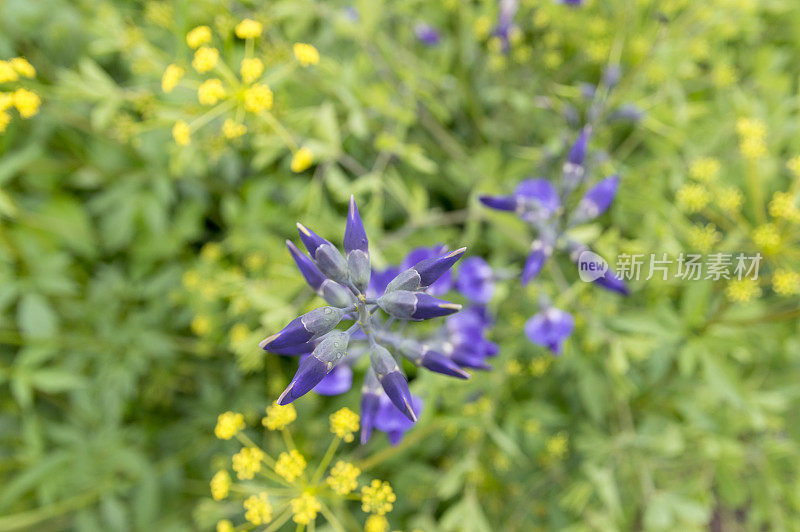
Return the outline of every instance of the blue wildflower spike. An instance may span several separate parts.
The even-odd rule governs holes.
[[[353,300],[348,290],[343,286],[325,277],[319,270],[311,259],[305,254],[300,251],[291,241],[287,240],[286,244],[301,273],[312,288],[329,303],[336,307],[346,307],[352,304]]]
[[[264,350],[276,354],[288,356],[297,356],[311,353],[314,349],[316,345],[314,342],[307,342],[286,347],[281,348],[277,348],[267,345],[267,339],[260,341],[259,346]]]
[[[538,276],[545,264],[552,254],[553,250],[552,245],[540,239],[535,239],[531,245],[530,251],[523,268],[521,279],[522,284],[525,285],[533,279]]]
[[[353,196],[351,194],[348,215],[344,238],[344,248],[345,248],[349,279],[360,291],[364,292],[368,288],[371,271],[367,236],[356,204]]]
[[[425,288],[431,285],[444,274],[462,257],[466,250],[466,246],[459,249],[436,257],[423,260],[401,273],[387,285],[386,292],[397,291],[411,291]]]
[[[484,205],[495,210],[508,211],[515,211],[517,207],[517,198],[514,196],[496,196],[482,195],[478,198]]]
[[[346,284],[348,280],[347,264],[344,258],[335,246],[298,222],[297,225],[301,239],[318,269],[328,278],[341,284]]]
[[[334,331],[323,338],[313,351],[311,355],[301,360],[298,370],[290,383],[278,399],[278,404],[283,405],[288,404],[312,390],[345,355],[348,346],[349,336],[348,332]]]
[[[543,346],[551,350],[553,354],[560,355],[563,347],[563,343],[571,334],[574,328],[574,318],[568,313],[554,307],[549,307],[536,314],[525,323],[525,334],[532,343]]]
[[[370,347],[369,355],[371,366],[375,373],[385,393],[396,407],[409,419],[413,422],[417,420],[416,415],[413,410],[411,404],[411,395],[409,390],[407,381],[395,359],[392,356],[387,349],[377,343],[373,343]]]
[[[381,309],[393,316],[401,319],[422,320],[450,315],[461,310],[462,306],[439,299],[424,293],[401,290],[388,292],[376,300]]]
[[[603,275],[603,276],[596,279],[592,282],[607,290],[615,292],[624,296],[629,296],[630,291],[625,282],[620,278],[609,268]]]
[[[330,331],[343,319],[347,309],[325,306],[311,311],[293,320],[279,332],[263,340],[260,345],[264,350],[280,349],[305,343]]]
[[[366,444],[371,437],[377,414],[380,402],[380,398],[383,394],[382,388],[374,370],[370,366],[366,372],[361,392],[361,428],[360,441],[362,445]]]
[[[537,178],[522,180],[515,189],[515,194],[520,205],[521,215],[526,221],[535,222],[549,218],[558,212],[561,207],[561,203],[558,192],[551,182],[545,179]]]
[[[618,175],[614,174],[603,179],[591,187],[582,198],[573,214],[571,222],[576,223],[582,223],[590,220],[605,212],[610,206],[616,195],[620,179]]]

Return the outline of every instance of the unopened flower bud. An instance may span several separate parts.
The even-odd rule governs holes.
[[[388,397],[397,408],[412,421],[416,421],[416,416],[411,405],[411,396],[407,381],[399,366],[387,349],[378,344],[373,344],[370,348],[369,354],[371,365],[383,389]]]
[[[298,222],[297,226],[302,240],[319,270],[328,278],[342,284],[346,284],[348,279],[347,272],[347,262],[335,246],[328,241],[320,237],[315,233]]]
[[[311,311],[293,320],[279,332],[267,338],[260,344],[263,349],[268,350],[284,348],[307,342],[332,330],[344,317],[346,309],[325,306]]]
[[[414,320],[422,320],[449,315],[461,310],[461,305],[448,302],[423,293],[400,290],[385,293],[378,301],[378,305],[387,313],[398,318]]]

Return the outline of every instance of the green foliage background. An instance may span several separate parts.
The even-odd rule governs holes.
[[[502,283],[492,305],[499,318],[491,336],[502,348],[494,370],[455,384],[437,375],[419,374],[411,386],[429,405],[415,430],[375,468],[399,496],[389,521],[401,530],[792,530],[800,527],[800,455],[798,427],[800,362],[798,296],[774,294],[768,277],[778,268],[799,271],[797,225],[780,225],[781,245],[764,251],[749,237],[764,218],[770,196],[797,183],[785,163],[800,152],[800,4],[792,0],[639,1],[595,0],[576,10],[547,0],[523,1],[516,19],[523,36],[507,57],[493,50],[481,28],[497,18],[496,2],[355,1],[360,20],[350,21],[344,3],[283,0],[269,2],[0,0],[0,58],[24,56],[35,66],[42,109],[30,120],[15,119],[0,136],[0,530],[211,530],[215,517],[207,490],[214,462],[228,450],[211,433],[218,413],[233,409],[256,421],[290,379],[294,362],[261,354],[257,341],[316,303],[284,249],[298,219],[338,243],[350,193],[360,201],[377,267],[395,263],[416,245],[464,245],[499,269],[520,269],[531,235],[516,219],[480,207],[477,194],[506,192],[528,174],[553,175],[554,162],[577,130],[563,118],[569,108],[586,113],[579,83],[597,83],[606,64],[619,62],[624,75],[610,105],[635,104],[646,113],[640,124],[608,124],[597,129],[591,148],[608,152],[595,174],[618,171],[623,177],[612,211],[581,233],[602,255],[692,251],[695,228],[713,221],[721,232],[714,251],[766,253],[761,296],[742,304],[727,300],[724,282],[639,281],[625,300],[579,281],[567,261],[557,260],[525,291],[512,280]],[[277,62],[291,62],[291,42],[313,42],[323,57],[317,67],[295,70],[272,85],[276,115],[296,139],[314,151],[315,166],[297,175],[288,170],[291,155],[272,128],[255,128],[238,141],[226,141],[210,130],[187,147],[176,146],[169,133],[173,123],[199,114],[194,96],[167,98],[159,87],[165,64],[191,60],[184,34],[201,23],[224,35],[244,16],[262,20]],[[674,200],[695,158],[716,157],[721,164],[720,180],[745,194],[741,214],[725,222],[706,212],[687,214]],[[559,360],[527,341],[521,331],[541,292],[577,316],[577,329]],[[309,397],[299,401],[295,437],[311,456],[323,454],[328,415],[339,406],[358,407],[357,389],[337,398]],[[768,127],[767,153],[753,163],[738,150],[736,124],[741,117],[761,119]],[[442,30],[442,44],[428,49],[416,41],[412,26],[422,19]],[[383,437],[351,452],[362,457],[387,452]]]

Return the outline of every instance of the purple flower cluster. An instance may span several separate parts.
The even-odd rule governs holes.
[[[422,248],[413,251],[399,268],[373,273],[370,263],[368,240],[355,202],[352,196],[344,238],[344,255],[331,243],[299,223],[300,239],[309,253],[304,253],[288,240],[287,245],[298,267],[310,286],[330,304],[293,319],[282,330],[260,342],[262,349],[273,353],[300,357],[299,369],[277,402],[285,405],[313,390],[323,395],[336,395],[349,390],[353,383],[353,365],[365,356],[369,361],[362,389],[362,443],[366,443],[374,429],[386,432],[391,442],[396,443],[417,419],[423,407],[422,399],[410,393],[407,379],[400,362],[401,356],[417,366],[439,373],[464,379],[470,376],[462,368],[483,367],[474,361],[495,349],[479,343],[490,344],[484,335],[486,325],[447,323],[444,328],[456,343],[419,341],[392,330],[394,322],[427,320],[456,314],[463,307],[434,297],[448,291],[453,284],[451,268],[463,255],[466,247],[451,252],[442,247]],[[486,283],[493,283],[491,271],[484,263],[479,267],[472,258],[466,274],[459,278],[468,292],[483,300],[492,297]],[[465,345],[482,352],[465,355],[456,346]],[[345,331],[337,328],[341,322],[353,322]]]
[[[577,225],[591,221],[609,209],[616,195],[619,185],[619,176],[615,174],[606,177],[588,186],[587,158],[592,129],[588,124],[580,132],[567,151],[557,186],[545,178],[530,178],[519,183],[512,194],[501,196],[481,196],[479,201],[492,209],[514,213],[531,227],[536,235],[530,246],[521,274],[523,286],[536,278],[556,251],[565,251],[572,261],[578,264],[582,253],[590,250],[586,245],[567,236],[567,230]],[[564,340],[571,334],[575,322],[568,313],[553,307],[546,301],[541,301],[539,312],[526,323],[525,332],[530,341],[549,349],[555,354],[560,354]],[[601,277],[592,280],[596,285],[623,295],[628,295],[627,285],[608,268]],[[573,209],[566,210],[565,206],[573,192],[583,187],[585,191]]]

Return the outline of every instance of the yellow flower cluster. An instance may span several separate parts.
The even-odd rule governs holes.
[[[193,68],[199,73],[205,73],[215,68],[219,60],[219,51],[215,48],[201,46],[195,53],[192,63]]]
[[[293,449],[288,452],[281,452],[275,464],[275,472],[287,481],[292,482],[298,477],[302,475],[305,470],[307,463],[304,457],[296,450]]]
[[[529,363],[529,367],[531,372],[534,377],[540,377],[544,375],[548,370],[552,364],[552,357],[539,357],[535,358]]]
[[[228,440],[235,436],[239,431],[245,428],[244,418],[242,414],[228,411],[218,416],[218,420],[214,432],[217,438]]]
[[[786,269],[779,269],[773,273],[772,282],[773,289],[777,294],[786,296],[800,294],[800,273]]]
[[[233,524],[229,519],[223,519],[217,522],[216,528],[216,532],[234,532],[235,528]]]
[[[264,71],[264,66],[262,61],[257,58],[245,58],[241,61],[240,72],[243,81],[250,84],[260,78]]]
[[[205,25],[195,27],[195,28],[188,32],[186,36],[186,41],[188,46],[193,49],[196,49],[205,44],[208,44],[212,39],[212,33],[210,27]]]
[[[292,403],[283,406],[279,405],[276,402],[266,408],[267,415],[262,419],[262,424],[269,430],[279,430],[283,429],[295,420],[297,416],[296,409]]]
[[[266,110],[271,110],[273,103],[273,94],[268,85],[256,83],[244,91],[244,108],[248,111],[256,114]]]
[[[357,479],[361,472],[359,468],[348,462],[339,460],[331,470],[329,475],[326,481],[333,491],[341,495],[347,495],[357,488],[358,483]]]
[[[292,518],[294,522],[303,525],[305,525],[316,519],[317,514],[321,508],[321,504],[318,499],[305,490],[299,497],[291,499],[290,503],[293,515]]]
[[[362,510],[366,513],[373,513],[379,515],[384,515],[392,510],[396,497],[389,483],[375,479],[367,486],[363,486],[361,491],[362,497]]]
[[[354,432],[358,431],[360,418],[358,414],[345,407],[330,415],[330,430],[338,437],[343,439],[347,442],[352,442],[354,438]]]
[[[682,209],[689,213],[697,212],[706,207],[711,200],[711,194],[703,185],[691,183],[683,185],[678,191],[676,195],[677,202]]]
[[[368,517],[365,523],[365,532],[388,532],[389,528],[389,523],[384,515],[379,515],[373,514]]]
[[[237,477],[241,480],[248,480],[253,478],[255,474],[261,470],[263,460],[265,456],[263,451],[256,447],[247,447],[242,449],[232,457],[232,468],[237,473]]]
[[[720,163],[716,158],[710,157],[702,157],[695,160],[690,167],[690,173],[691,177],[699,181],[708,182],[715,180],[717,177],[721,167]]]
[[[167,93],[171,93],[185,74],[185,70],[181,67],[174,64],[168,65],[163,74],[161,84],[163,92]]]
[[[28,119],[35,115],[38,111],[42,101],[37,94],[27,89],[21,87],[11,92],[0,91],[0,133],[6,129],[11,120],[11,116],[7,111],[14,106],[21,118]],[[0,59],[0,83],[4,83],[17,81],[20,77],[33,78],[36,73],[35,69],[25,58],[17,57],[6,61]]]
[[[299,61],[302,66],[315,65],[319,63],[319,53],[313,45],[305,43],[298,43],[300,42],[294,44],[293,51],[295,58]]]
[[[210,482],[210,488],[213,500],[222,500],[228,495],[231,484],[231,478],[228,472],[224,470],[219,470],[212,478]]]
[[[547,440],[545,445],[548,456],[552,459],[559,460],[566,455],[568,448],[568,438],[567,433],[561,432]]]
[[[739,280],[733,280],[728,283],[725,292],[726,296],[730,301],[737,302],[747,302],[761,295],[761,289],[757,281],[750,279],[743,279]]]
[[[238,38],[243,39],[253,39],[259,37],[263,31],[263,25],[255,20],[249,19],[244,19],[235,26],[235,33]]]
[[[724,211],[730,213],[737,213],[740,209],[743,203],[743,197],[741,192],[734,187],[726,187],[716,192],[715,196],[717,205]]]
[[[766,136],[767,132],[766,125],[761,121],[757,119],[752,119],[742,118],[737,121],[736,128],[739,135],[739,144],[740,150],[745,157],[749,159],[756,159],[761,157],[767,152],[766,141]]]
[[[178,120],[174,125],[172,130],[172,134],[173,138],[178,145],[182,146],[186,146],[190,144],[191,140],[191,130],[190,126],[186,122],[182,120]]]
[[[237,122],[232,119],[228,118],[223,124],[222,130],[224,135],[227,139],[235,139],[240,137],[244,135],[247,131],[247,127],[243,124]]]
[[[776,226],[771,223],[767,223],[756,228],[752,236],[753,242],[765,252],[772,253],[776,251],[780,245],[781,241],[781,237]]]
[[[772,217],[779,218],[791,221],[796,221],[800,220],[800,210],[795,203],[793,195],[787,192],[776,192],[769,204],[769,212]]]
[[[800,155],[794,157],[787,162],[787,167],[794,176],[796,178],[800,178]]]
[[[219,100],[226,96],[226,92],[221,80],[216,78],[212,78],[203,82],[198,89],[198,99],[201,104],[209,106],[218,104]]]
[[[721,240],[722,236],[716,229],[714,224],[709,223],[705,225],[695,225],[690,231],[688,237],[689,243],[692,247],[692,248],[702,252],[707,252],[711,250],[715,244]]]
[[[305,147],[302,147],[295,152],[292,158],[290,167],[293,172],[298,173],[307,169],[313,164],[313,154],[309,148]]]
[[[257,526],[270,522],[272,518],[272,507],[270,503],[266,492],[260,492],[259,494],[251,496],[243,502],[243,506],[245,510],[245,519],[249,522]]]

